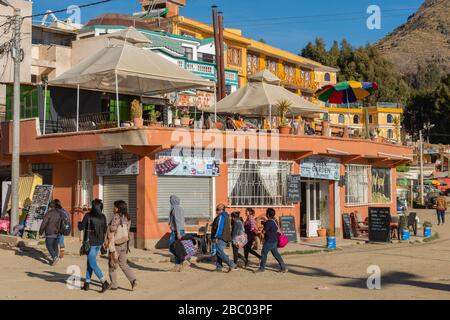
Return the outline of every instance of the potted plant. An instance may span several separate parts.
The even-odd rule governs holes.
[[[291,130],[291,127],[286,117],[288,111],[292,104],[291,102],[285,99],[279,101],[276,105],[279,111],[280,119],[280,123],[279,130],[280,134],[289,134]]]
[[[326,233],[327,237],[327,249],[336,249],[336,242],[335,231],[332,227],[328,228]]]
[[[431,222],[427,221],[426,220],[423,224],[424,236],[426,238],[428,238],[432,236],[432,226]]]
[[[174,108],[173,115],[173,122],[174,126],[181,126],[180,114],[180,110],[178,108]]]
[[[187,107],[183,107],[181,110],[182,117],[181,120],[181,125],[184,127],[188,127],[190,124],[191,118],[190,120],[189,108]]]
[[[142,127],[143,126],[143,122],[142,113],[143,113],[142,108],[142,104],[136,99],[134,99],[131,104],[130,115],[131,115],[131,119],[133,119],[134,126],[138,127]]]
[[[160,113],[159,111],[151,110],[149,114],[149,120],[150,126],[158,126],[158,122],[157,120],[160,115]]]
[[[321,223],[320,222],[318,229],[317,228],[317,233],[319,237],[325,237],[326,235],[327,230],[321,227]]]

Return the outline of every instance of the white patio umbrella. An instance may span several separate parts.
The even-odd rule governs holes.
[[[119,91],[124,94],[147,96],[195,88],[214,86],[214,82],[201,78],[156,54],[146,49],[139,48],[129,44],[122,45],[111,45],[100,50],[60,76],[49,82],[50,86],[77,87],[77,131],[78,129],[79,105],[79,89],[112,92],[116,92],[117,106],[117,116],[118,126],[120,126],[119,111]]]
[[[308,115],[328,112],[323,108],[280,86],[281,80],[272,73],[267,70],[263,70],[248,78],[250,83],[231,94],[217,103],[217,112],[235,113],[239,113],[243,115],[258,115],[269,116],[270,123],[276,104],[282,100],[286,100],[291,103],[290,112],[294,115]]]
[[[130,27],[117,31],[107,34],[106,37],[114,39],[124,40],[125,41],[132,44],[148,44],[152,43],[151,40],[142,33],[135,28],[133,27]]]

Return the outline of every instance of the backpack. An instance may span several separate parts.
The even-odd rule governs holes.
[[[65,212],[60,212],[62,211],[58,210],[62,218],[60,224],[60,234],[61,234],[65,236],[69,236],[71,233],[71,225],[69,220]]]
[[[129,235],[128,228],[128,224],[121,221],[116,231],[115,230],[114,241],[115,245],[120,245],[129,241]]]

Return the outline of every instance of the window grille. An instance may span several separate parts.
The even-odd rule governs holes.
[[[351,164],[345,166],[345,205],[350,206],[367,205],[369,196],[369,175],[371,172],[371,166],[363,165],[355,165]]]
[[[235,159],[230,161],[228,165],[228,194],[231,206],[286,206],[290,205],[287,201],[287,176],[291,173],[292,167],[292,162],[259,161],[249,160],[239,160]]]
[[[76,197],[75,206],[78,208],[90,208],[93,195],[93,176],[92,161],[86,160],[82,160],[77,162],[77,174]]]

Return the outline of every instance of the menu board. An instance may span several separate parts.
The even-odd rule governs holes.
[[[369,207],[369,241],[378,242],[390,242],[390,225],[391,221],[390,208],[388,207]]]
[[[297,242],[297,236],[295,224],[295,217],[293,216],[281,216],[280,219],[280,226],[284,235],[286,235],[289,240],[289,242]]]
[[[47,212],[49,203],[52,196],[53,189],[53,185],[36,185],[33,196],[31,205],[27,216],[25,230],[28,231],[39,231],[40,227],[45,215]]]
[[[350,239],[352,238],[351,223],[351,219],[349,214],[344,214],[342,215],[343,223],[343,235],[344,239]]]
[[[301,201],[301,176],[299,175],[289,175],[287,178],[287,202],[290,203],[297,203]]]

